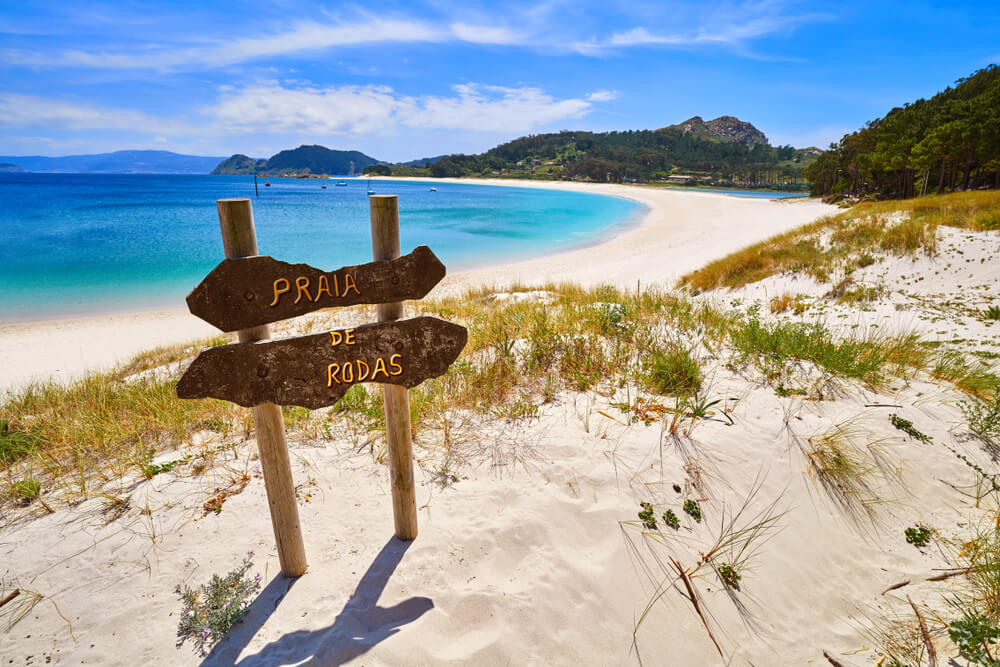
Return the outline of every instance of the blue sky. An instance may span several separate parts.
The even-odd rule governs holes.
[[[306,142],[362,151],[390,162],[452,152],[477,152],[524,134],[563,129],[600,130],[658,128],[698,114],[707,119],[728,113],[755,124],[774,144],[825,145],[897,105],[935,93],[983,66],[1000,61],[1000,3],[803,3],[772,1],[726,2],[519,2],[306,3],[294,1],[44,3],[0,1],[0,155],[58,155],[150,147],[206,156],[242,152],[259,158]]]

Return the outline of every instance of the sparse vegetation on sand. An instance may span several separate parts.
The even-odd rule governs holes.
[[[253,552],[249,552],[241,564],[222,577],[214,573],[209,582],[195,588],[178,585],[175,590],[182,603],[177,633],[179,648],[186,640],[191,640],[196,650],[204,656],[212,646],[219,642],[234,625],[239,622],[248,611],[251,600],[261,588],[261,575],[248,576],[253,564]]]
[[[975,191],[923,197],[910,200],[862,203],[838,215],[824,218],[743,249],[682,277],[679,286],[702,290],[741,287],[774,275],[790,272],[803,272],[825,283],[839,272],[846,275],[855,269],[870,265],[876,256],[920,253],[933,254],[937,249],[937,226],[942,225],[973,231],[995,231],[1000,228],[1000,191]]]
[[[414,433],[430,433],[448,443],[459,413],[482,419],[529,420],[562,389],[582,391],[596,387],[645,386],[677,396],[677,406],[643,411],[650,420],[671,414],[676,432],[685,420],[707,419],[719,401],[700,393],[705,381],[698,350],[738,367],[750,364],[781,390],[797,367],[808,363],[830,374],[860,380],[874,388],[890,378],[928,368],[930,352],[914,337],[852,332],[836,335],[822,325],[764,320],[756,309],[726,311],[672,292],[649,290],[638,293],[606,287],[586,289],[571,285],[547,285],[543,289],[511,287],[509,294],[530,293],[530,298],[496,299],[493,290],[479,289],[462,296],[424,304],[420,310],[458,321],[469,327],[469,342],[461,358],[444,376],[424,383],[409,393]],[[195,464],[251,434],[249,411],[219,400],[180,401],[173,391],[180,366],[174,362],[193,355],[198,347],[188,346],[144,354],[115,372],[92,374],[68,385],[36,384],[10,396],[0,407],[0,461],[7,486],[29,477],[41,482],[41,496],[71,502],[96,494],[117,493],[117,486]],[[286,410],[286,420],[292,436],[332,437],[334,433],[345,435],[357,446],[365,442],[380,461],[384,452],[384,428],[380,392],[361,386],[352,388],[340,403],[325,411]],[[952,367],[949,378],[967,378]]]

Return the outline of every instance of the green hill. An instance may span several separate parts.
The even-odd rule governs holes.
[[[265,160],[255,160],[243,154],[236,154],[222,161],[211,173],[216,174],[248,174],[295,175],[318,174],[345,175],[361,173],[364,168],[379,163],[378,160],[358,151],[344,151],[334,150],[318,145],[303,145],[295,149],[284,150]]]
[[[391,174],[401,176],[471,176],[583,180],[603,182],[675,181],[690,184],[731,185],[745,187],[804,187],[802,168],[816,159],[816,150],[768,145],[766,136],[751,124],[730,116],[723,116],[707,122],[696,116],[682,123],[653,130],[635,130],[606,132],[570,131],[526,136],[500,145],[478,155],[448,155],[425,167],[408,164],[391,165]],[[370,172],[386,170],[384,166],[367,168]]]
[[[262,159],[256,160],[245,155],[241,154],[235,154],[217,165],[211,172],[212,175],[229,174],[251,174],[264,173],[267,161]]]

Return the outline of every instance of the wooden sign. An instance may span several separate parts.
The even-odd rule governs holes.
[[[342,397],[350,386],[362,382],[374,382],[410,388],[427,379],[442,375],[458,356],[467,342],[467,330],[461,326],[429,315],[411,319],[365,325],[318,334],[269,342],[236,344],[207,349],[200,353],[177,384],[177,395],[182,398],[212,397],[233,402],[248,407],[264,403],[301,406],[310,409],[332,405]]]
[[[186,301],[191,313],[224,331],[235,331],[298,316],[324,308],[364,304],[381,304],[424,297],[445,275],[445,267],[428,247],[421,245],[405,256],[326,272],[305,264],[289,264],[265,255],[223,260],[190,294]]]

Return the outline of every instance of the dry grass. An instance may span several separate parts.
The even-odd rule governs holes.
[[[825,283],[838,269],[845,272],[872,264],[876,255],[887,254],[903,255],[921,252],[933,255],[937,250],[936,231],[939,224],[975,231],[1000,231],[1000,191],[978,191],[937,195],[908,200],[860,204],[839,215],[826,217],[741,250],[682,277],[678,285],[694,289],[737,288],[780,273],[804,272]]]
[[[919,363],[927,354],[912,338],[850,337],[835,340],[829,330],[812,325],[763,323],[753,314],[725,311],[671,292],[649,290],[637,293],[605,287],[586,289],[573,285],[548,285],[524,299],[497,299],[489,288],[421,306],[421,310],[467,325],[470,339],[460,359],[443,375],[410,391],[411,421],[415,436],[468,422],[462,414],[482,419],[533,419],[562,389],[585,391],[600,387],[655,385],[658,390],[686,396],[698,391],[703,375],[693,350],[705,348],[711,357],[730,356],[737,362],[753,361],[770,379],[781,378],[787,369],[806,361],[832,373],[876,384]],[[9,493],[20,481],[39,480],[42,486],[39,500],[63,497],[68,502],[97,493],[109,482],[127,483],[174,469],[175,465],[152,465],[153,457],[185,445],[196,431],[216,431],[208,450],[252,432],[248,411],[221,401],[181,401],[175,396],[176,364],[167,372],[162,365],[181,360],[197,348],[192,346],[153,351],[111,373],[95,374],[66,386],[52,384],[31,386],[0,405],[0,470],[4,477],[0,503],[15,502]],[[294,407],[286,410],[287,428],[294,438],[347,438],[357,448],[366,445],[378,459],[384,454],[384,426],[380,392],[360,387],[352,389],[334,409],[309,412]],[[200,454],[188,451],[177,458],[180,466]],[[157,367],[160,372],[134,374]]]

